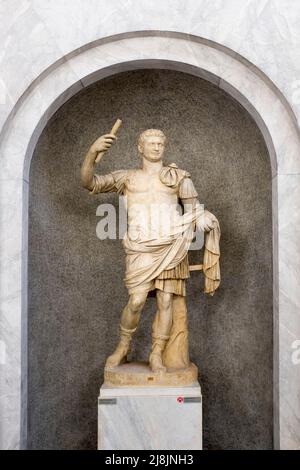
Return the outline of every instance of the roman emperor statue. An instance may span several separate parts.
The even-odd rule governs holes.
[[[170,368],[188,368],[189,362],[187,341],[186,288],[186,281],[189,276],[188,250],[194,236],[195,227],[205,232],[205,245],[203,267],[205,279],[205,292],[212,295],[220,283],[219,258],[219,245],[220,231],[218,221],[213,214],[203,209],[198,200],[197,193],[189,173],[179,167],[174,163],[164,166],[162,161],[165,148],[166,138],[162,130],[148,129],[139,136],[138,147],[142,163],[140,168],[115,171],[105,175],[95,173],[95,161],[114,144],[116,138],[114,134],[103,135],[92,144],[86,156],[81,169],[81,184],[92,193],[113,192],[124,195],[127,202],[127,232],[122,242],[126,256],[125,282],[129,296],[128,301],[121,315],[119,342],[114,352],[107,359],[105,369],[110,370],[126,361],[132,337],[138,326],[142,310],[150,291],[156,291],[157,310],[152,329],[152,346],[149,358],[149,366],[154,373],[164,373]]]

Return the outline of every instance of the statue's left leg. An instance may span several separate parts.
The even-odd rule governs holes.
[[[153,372],[162,371],[166,371],[166,367],[163,365],[162,358],[162,354],[164,350],[169,337],[172,324],[172,308],[173,294],[159,290],[157,290],[157,308],[158,308],[156,320],[154,324],[152,339],[153,339],[151,353],[149,359],[150,368],[151,368]]]
[[[169,369],[184,369],[189,367],[190,363],[189,357],[188,336],[188,318],[186,300],[185,296],[177,295],[174,294],[173,299],[173,306],[172,327],[170,332],[170,336],[163,354],[163,364]]]

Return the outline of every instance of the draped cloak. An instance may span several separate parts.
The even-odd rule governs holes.
[[[219,264],[220,252],[219,246],[220,234],[219,224],[215,216],[202,208],[202,206],[197,202],[192,210],[178,216],[168,231],[158,238],[145,238],[138,240],[132,240],[127,232],[123,240],[123,245],[126,255],[126,263],[125,284],[130,293],[157,278],[164,271],[174,268],[180,264],[187,254],[194,235],[193,228],[195,224],[201,229],[204,223],[204,218],[209,217],[213,222],[214,228],[205,234],[203,269],[205,280],[204,292],[212,296],[220,283],[220,268]],[[180,199],[189,198],[198,196],[191,182],[189,173],[178,168],[176,164],[171,164],[162,168],[159,175],[160,180],[163,184],[172,188],[180,188],[178,195]],[[116,192],[126,195],[126,186],[128,179],[135,170],[121,170],[105,175],[94,175],[94,187],[91,193],[106,192]]]

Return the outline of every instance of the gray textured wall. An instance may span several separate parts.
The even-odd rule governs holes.
[[[117,203],[117,195],[109,194],[92,197],[79,186],[79,169],[86,150],[96,137],[108,131],[117,116],[124,120],[117,143],[101,164],[102,172],[138,166],[140,162],[136,147],[136,140],[140,131],[150,127],[163,128],[169,139],[165,160],[191,172],[202,203],[218,217],[222,230],[221,287],[213,298],[204,297],[202,275],[194,272],[188,284],[191,359],[199,366],[204,408],[204,447],[210,449],[272,449],[272,251],[271,178],[269,160],[263,140],[255,124],[240,105],[214,86],[200,79],[177,72],[145,70],[125,73],[99,82],[74,97],[59,110],[49,123],[41,136],[32,161],[30,179],[29,244],[29,430],[29,449],[92,449],[96,447],[97,419],[97,398],[105,359],[116,344],[120,312],[127,299],[126,289],[123,285],[124,259],[120,241],[98,241],[95,230],[98,219],[95,213],[99,202]],[[155,309],[154,298],[149,298],[134,342],[133,357],[146,360],[150,347],[150,328]],[[190,262],[200,262],[200,255],[192,252]]]

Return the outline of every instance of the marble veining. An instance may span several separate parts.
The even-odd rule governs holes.
[[[55,3],[23,0],[19,1],[13,0],[2,6],[2,21],[1,42],[4,47],[0,57],[1,71],[0,77],[5,84],[9,96],[13,97],[13,104],[7,100],[5,107],[6,118],[14,103],[24,92],[31,82],[58,59],[89,43],[111,35],[145,30],[180,32],[199,36],[216,42],[230,48],[257,66],[281,89],[292,106],[299,121],[300,107],[300,100],[295,97],[300,68],[299,57],[299,24],[300,6],[294,1],[291,8],[289,0],[255,0],[240,2],[232,0],[197,1],[185,0],[184,5],[180,1],[165,0],[159,3],[146,0],[141,0],[138,4],[130,0],[121,3],[116,0],[107,1],[92,0],[88,2],[81,0],[71,0]],[[12,59],[20,56],[20,60]],[[22,74],[22,80],[17,79]]]
[[[17,449],[19,440],[21,293],[26,287],[26,276],[21,280],[21,259],[27,248],[22,242],[22,226],[26,231],[26,204],[23,199],[23,177],[27,182],[30,158],[41,130],[55,110],[70,96],[83,87],[88,73],[96,73],[99,79],[105,74],[100,68],[140,59],[175,60],[184,63],[188,62],[200,70],[203,64],[220,79],[220,87],[233,94],[235,90],[251,103],[266,125],[269,139],[273,142],[277,161],[273,163],[274,179],[278,168],[278,199],[274,200],[274,221],[279,207],[278,226],[279,230],[278,245],[274,252],[275,262],[279,264],[278,277],[279,291],[275,317],[279,317],[279,337],[275,346],[280,348],[279,360],[280,366],[280,444],[282,448],[299,448],[300,436],[298,395],[300,386],[299,367],[291,364],[290,353],[291,338],[299,332],[299,320],[297,312],[299,302],[298,283],[300,267],[299,252],[299,188],[300,162],[299,129],[295,128],[292,116],[294,112],[298,123],[300,118],[299,45],[300,3],[283,0],[256,0],[241,2],[220,0],[192,2],[186,1],[183,9],[182,2],[167,0],[157,3],[141,0],[138,5],[132,1],[120,2],[69,0],[55,3],[22,0],[1,3],[0,10],[2,27],[0,34],[2,49],[0,56],[0,127],[11,114],[11,120],[7,125],[0,150],[1,170],[0,226],[1,230],[0,275],[4,283],[1,289],[1,338],[6,344],[6,364],[2,365],[0,410],[5,433],[1,432],[0,447]],[[147,50],[140,50],[133,41],[97,50],[95,56],[89,50],[69,59],[65,57],[75,49],[110,35],[144,30],[171,31],[200,36],[230,48],[233,52],[231,57],[208,46],[198,48],[186,40],[184,45],[170,38],[162,44],[157,37],[155,49],[151,41]],[[257,80],[256,66],[274,83],[270,87],[262,80]],[[291,109],[285,109],[275,87],[281,90]],[[234,61],[235,51],[251,63]],[[24,100],[20,109],[13,108],[22,95]],[[46,70],[37,87],[30,85]],[[62,58],[62,64],[55,70],[54,64]],[[93,71],[93,58],[99,69]],[[25,155],[26,170],[24,175],[23,168]]]
[[[200,386],[196,384],[192,387],[160,388],[154,387],[150,389],[139,388],[123,389],[116,388],[102,387],[100,391],[98,410],[98,448],[108,450],[143,450],[160,449],[177,450],[181,449],[189,450],[202,448],[202,402]],[[101,404],[101,400],[109,398],[117,400],[115,404]],[[184,402],[184,397],[188,396],[200,400],[196,402]]]

